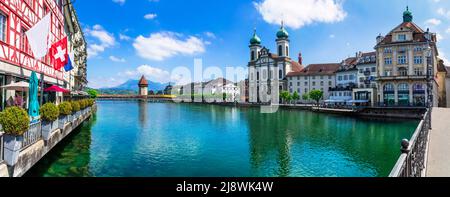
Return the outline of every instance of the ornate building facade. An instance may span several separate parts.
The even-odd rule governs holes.
[[[290,44],[289,35],[283,24],[277,33],[275,43],[276,41],[277,54],[273,54],[265,47],[261,46],[261,40],[258,36],[255,31],[253,36],[250,41],[250,60],[248,64],[249,82],[249,103],[271,103],[276,104],[280,103],[280,92],[288,90],[287,84],[288,82],[286,77],[289,72],[299,72],[303,68],[300,62],[293,61],[290,57]]]
[[[438,95],[438,85],[436,80],[433,80],[433,92],[427,91],[427,75],[429,63],[433,65],[433,69],[429,71],[433,79],[437,76],[438,51],[436,46],[437,38],[435,33],[428,32],[430,30],[425,31],[413,22],[413,16],[408,8],[403,14],[403,22],[385,36],[378,36],[376,48],[378,74],[377,78],[378,88],[378,101],[383,105],[392,106],[390,105],[401,106],[425,106],[427,102],[429,94]],[[433,100],[434,106],[438,106],[438,97],[434,96]]]

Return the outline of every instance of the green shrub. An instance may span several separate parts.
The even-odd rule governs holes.
[[[30,119],[28,114],[24,109],[17,107],[10,107],[5,110],[5,111],[0,113],[0,123],[5,133],[10,135],[17,136],[21,136],[27,131],[28,131],[30,124]]]
[[[79,100],[78,103],[79,101],[80,109],[85,109],[86,108],[86,104],[84,100]]]
[[[89,99],[88,102],[89,102],[89,106],[92,107],[94,105],[95,101],[95,99]]]
[[[63,116],[67,115],[71,115],[72,113],[72,107],[70,103],[68,102],[64,102],[59,105],[59,109],[60,115],[64,115]]]
[[[79,102],[75,101],[72,101],[71,104],[72,108],[72,112],[75,113],[79,111],[80,111],[80,106]]]
[[[46,121],[50,121],[51,122],[57,120],[60,114],[59,109],[55,104],[51,103],[47,103],[42,106],[40,110],[41,116],[42,119]]]

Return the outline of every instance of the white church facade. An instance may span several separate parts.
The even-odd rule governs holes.
[[[249,94],[249,103],[265,103],[280,104],[280,92],[289,90],[287,88],[288,83],[286,77],[289,72],[300,72],[303,68],[301,60],[301,54],[299,57],[299,62],[294,61],[291,59],[289,54],[290,50],[290,44],[289,35],[283,24],[276,35],[277,37],[276,42],[277,54],[270,53],[269,49],[261,45],[261,40],[258,36],[255,31],[253,36],[250,41],[250,60],[248,64]]]

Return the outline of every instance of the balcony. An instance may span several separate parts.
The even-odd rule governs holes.
[[[399,80],[425,80],[428,78],[425,76],[415,75],[411,75],[403,76],[397,75],[399,76],[381,76],[376,78],[376,81],[382,81]]]

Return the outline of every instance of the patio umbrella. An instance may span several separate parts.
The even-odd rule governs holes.
[[[43,90],[46,92],[60,92],[67,93],[71,91],[68,90],[55,85],[53,85],[50,87]]]
[[[12,83],[8,85],[3,86],[0,88],[3,88],[7,90],[12,90],[24,92],[28,91],[28,90],[30,86],[30,84],[26,82],[22,81],[20,82]]]
[[[30,78],[29,89],[29,115],[32,117],[38,117],[39,115],[39,107],[40,109],[38,98],[38,82],[39,84],[38,78],[35,72],[33,71]]]

